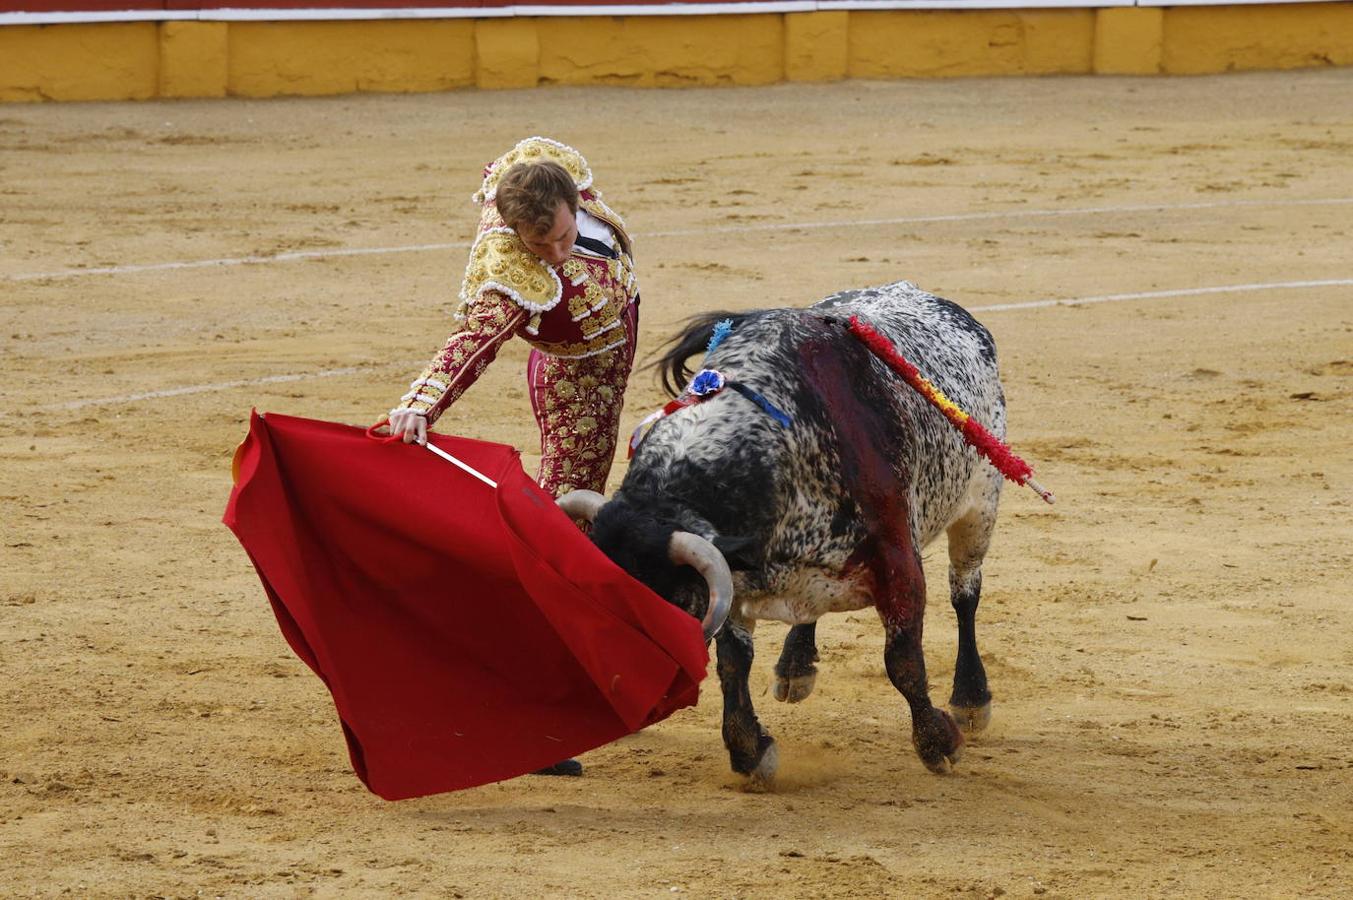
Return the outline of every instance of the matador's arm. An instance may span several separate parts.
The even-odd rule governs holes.
[[[464,327],[451,335],[443,348],[413,383],[394,411],[408,409],[424,415],[430,425],[479,377],[496,356],[501,346],[516,332],[529,314],[505,295],[495,291],[483,291],[465,310]]]

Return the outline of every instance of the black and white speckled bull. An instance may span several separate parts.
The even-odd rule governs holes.
[[[1002,478],[923,397],[907,386],[843,326],[857,315],[891,340],[942,392],[1000,437],[1005,433],[1005,408],[992,337],[965,310],[903,281],[875,288],[838,293],[807,309],[773,309],[742,313],[713,312],[692,319],[658,364],[670,392],[691,377],[685,362],[701,350],[719,319],[733,319],[732,332],[704,363],[757,392],[792,420],[785,428],[744,395],[728,389],[659,420],[643,441],[613,499],[579,491],[559,500],[566,510],[593,520],[592,540],[611,558],[666,599],[706,621],[707,635],[737,591],[717,640],[718,669],[724,700],[723,733],[733,769],[762,786],[774,776],[777,747],[755,716],[748,685],[756,620],[778,620],[792,624],[775,671],[775,698],[795,703],[810,695],[816,675],[816,622],[824,613],[875,607],[883,623],[886,673],[910,706],[914,746],[926,767],[940,773],[957,760],[963,740],[959,726],[974,732],[988,724],[991,698],[974,633],[983,562],[996,520]],[[948,533],[951,599],[958,618],[958,653],[949,713],[931,706],[922,647],[925,587],[920,550],[942,533]]]

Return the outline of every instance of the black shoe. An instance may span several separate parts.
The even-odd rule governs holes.
[[[583,766],[579,761],[570,758],[531,773],[535,775],[552,776],[580,777],[583,773]]]

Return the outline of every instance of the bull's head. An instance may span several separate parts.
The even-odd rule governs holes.
[[[636,528],[628,525],[617,528],[606,528],[606,515],[599,524],[597,518],[609,501],[598,492],[572,491],[557,499],[559,507],[571,517],[585,520],[594,525],[594,542],[614,561],[665,599],[694,615],[700,616],[703,607],[702,626],[706,640],[711,639],[721,628],[731,608],[733,589],[730,567],[723,554],[713,543],[695,534],[650,521],[650,528]],[[699,576],[705,596],[690,598],[690,578],[684,575],[692,570]],[[624,514],[625,510],[613,508],[608,513]],[[660,552],[652,552],[655,544]]]

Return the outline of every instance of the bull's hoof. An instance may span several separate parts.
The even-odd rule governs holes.
[[[773,680],[773,693],[776,700],[781,702],[796,703],[806,699],[814,689],[816,677],[816,670],[808,674],[797,676],[783,676],[776,674]]]
[[[928,721],[913,722],[913,744],[922,762],[932,773],[947,774],[960,759],[963,742],[962,734],[954,719],[947,711],[932,708]]]
[[[966,734],[976,734],[986,729],[991,719],[991,702],[989,701],[983,705],[974,707],[967,707],[950,704],[949,709],[961,730]]]
[[[778,765],[778,746],[772,741],[764,750],[756,767],[748,774],[743,786],[743,790],[750,793],[764,793],[773,790],[775,781],[775,776]]]

